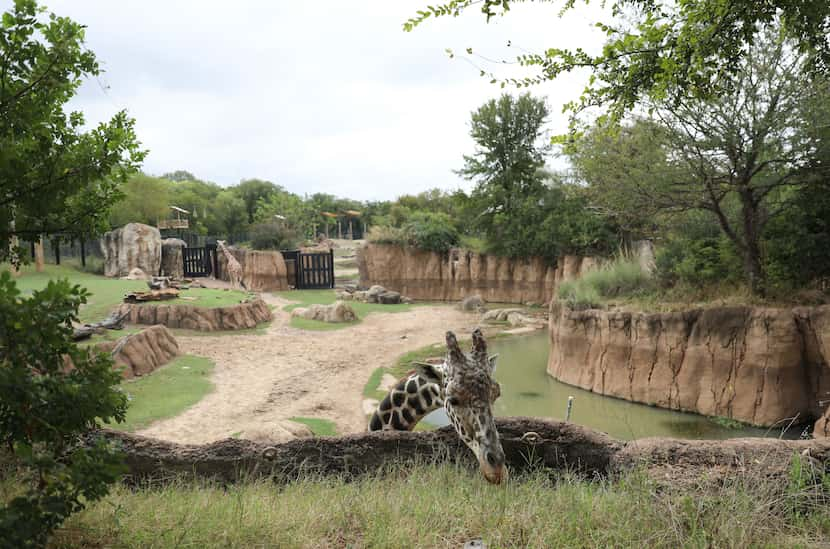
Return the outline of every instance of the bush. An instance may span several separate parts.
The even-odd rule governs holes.
[[[256,250],[288,250],[296,248],[299,241],[299,237],[296,232],[282,223],[270,222],[253,224],[250,228],[250,237],[252,248]]]
[[[694,238],[675,238],[669,239],[656,250],[655,259],[656,275],[661,284],[666,287],[682,284],[699,288],[708,285],[740,280],[742,272],[740,261],[734,251],[733,245],[724,237]]]
[[[102,498],[122,471],[123,466],[117,451],[102,443],[84,447],[77,444],[79,436],[97,426],[97,422],[124,421],[127,404],[126,396],[116,388],[121,379],[109,355],[76,345],[72,340],[72,323],[77,320],[78,308],[87,300],[88,292],[78,286],[70,286],[67,280],[49,282],[46,288],[23,299],[8,271],[0,274],[0,445],[11,450],[22,472],[17,476],[27,488],[25,493],[0,506],[0,538],[7,547],[35,547],[44,545],[49,534],[71,514],[84,508],[86,503]],[[66,368],[67,360],[71,361],[72,369]]]
[[[367,241],[383,244],[387,244],[406,245],[406,239],[402,229],[386,225],[377,225],[370,228],[366,235]]]
[[[443,253],[459,244],[459,234],[448,215],[443,213],[417,212],[411,216],[403,229],[407,239],[408,244],[420,249]]]
[[[651,290],[652,282],[647,272],[643,271],[638,262],[634,260],[623,258],[619,258],[596,270],[590,271],[577,280],[564,282],[559,286],[558,297],[573,308],[585,308],[598,307],[603,298],[610,298],[636,295],[645,293]]]

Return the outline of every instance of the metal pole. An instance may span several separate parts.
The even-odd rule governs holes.
[[[574,398],[573,396],[569,396],[568,399],[565,422],[566,420],[566,422],[570,421],[572,410]]]

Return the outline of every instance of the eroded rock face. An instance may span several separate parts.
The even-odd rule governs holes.
[[[149,374],[179,355],[179,348],[176,340],[173,335],[164,325],[154,325],[138,333],[127,335],[114,342],[105,342],[95,345],[98,350],[112,353],[116,365],[123,367],[122,372],[124,379]]]
[[[830,374],[827,352],[830,346],[830,306],[796,309],[737,307],[704,309],[656,314],[598,310],[574,311],[556,302],[551,305],[550,326],[551,350],[547,372],[560,381],[599,393],[667,408],[732,418],[759,426],[770,426],[786,418],[816,419],[826,412],[830,391]]]
[[[253,291],[284,291],[289,289],[286,263],[281,253],[277,251],[248,250],[239,248],[231,247],[230,251],[241,265],[243,272],[243,283],[246,289]],[[226,267],[227,259],[220,250],[218,254],[219,272],[216,278],[229,281]]]
[[[239,330],[253,328],[261,323],[272,320],[272,311],[262,299],[255,300],[227,307],[208,308],[188,305],[157,304],[122,304],[119,309],[119,313],[127,313],[127,321],[136,324],[161,324],[170,328],[177,328],[204,331]]]
[[[573,256],[561,257],[556,266],[549,265],[541,258],[519,259],[483,255],[464,250],[451,250],[448,255],[384,244],[368,243],[358,251],[357,259],[360,276],[360,286],[365,287],[379,285],[417,300],[459,301],[470,295],[477,294],[489,302],[524,303],[528,302],[547,303],[554,294],[559,282],[579,276],[587,270],[597,265],[592,259]]]
[[[161,237],[158,228],[138,223],[131,223],[104,234],[101,240],[101,246],[104,257],[104,275],[110,277],[118,277],[127,276],[132,270],[137,268],[149,275],[155,275],[159,272],[161,261]]]
[[[187,247],[183,240],[174,238],[167,238],[162,241],[161,270],[163,275],[173,280],[180,280],[184,278],[183,265],[183,249]]]

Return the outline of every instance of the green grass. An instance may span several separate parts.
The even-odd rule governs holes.
[[[329,420],[320,418],[298,417],[291,417],[289,420],[307,425],[316,436],[334,436],[337,434],[334,422]]]
[[[410,304],[402,304],[390,305],[365,303],[356,301],[346,301],[354,310],[358,318],[357,322],[343,323],[329,323],[293,317],[290,322],[291,326],[299,329],[324,331],[341,329],[356,325],[362,319],[373,312],[390,313],[407,312],[414,306]],[[293,290],[292,291],[276,292],[275,295],[286,300],[297,302],[285,306],[284,310],[289,312],[298,307],[307,307],[314,304],[328,305],[336,301],[335,290]]]
[[[109,427],[120,430],[133,431],[146,427],[155,421],[175,416],[198,402],[214,388],[208,377],[214,368],[214,363],[205,358],[185,355],[177,358],[167,365],[146,376],[122,382],[121,389],[128,394],[130,401],[125,423],[107,425]]]
[[[206,288],[192,288],[187,290],[183,290],[178,298],[164,301],[142,303],[143,306],[172,305],[189,305],[197,307],[212,308],[227,307],[236,305],[253,295],[243,291]],[[145,284],[144,289],[147,289]]]
[[[558,297],[573,308],[595,308],[600,306],[608,299],[619,297],[646,294],[654,290],[654,286],[648,274],[641,268],[637,261],[624,258],[618,258],[598,269],[587,272],[578,279],[561,283],[558,292]]]
[[[22,292],[27,293],[44,288],[50,280],[65,278],[72,284],[78,284],[88,289],[91,293],[88,303],[81,308],[79,317],[82,322],[95,322],[103,320],[115,308],[120,304],[125,293],[137,290],[147,289],[146,283],[142,281],[135,281],[114,279],[83,272],[67,266],[46,265],[43,273],[36,273],[33,264],[23,267],[21,276],[16,278],[17,286]],[[7,270],[8,266],[2,265],[0,270]]]
[[[658,485],[640,472],[628,473],[617,479],[588,481],[572,475],[537,471],[515,475],[503,486],[488,485],[477,472],[456,464],[432,465],[416,463],[358,479],[306,477],[276,487],[271,479],[228,485],[216,482],[180,480],[154,487],[117,486],[110,495],[69,519],[52,540],[53,547],[438,547],[459,548],[472,539],[481,539],[489,547],[653,547],[657,548],[704,547],[794,547],[825,546],[830,540],[830,507],[822,497],[812,497],[807,489],[791,493],[787,487],[753,476],[712,487]]]

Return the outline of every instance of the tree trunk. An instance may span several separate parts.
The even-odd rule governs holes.
[[[41,273],[44,269],[44,254],[43,239],[42,234],[34,244],[36,272]]]
[[[757,296],[764,296],[766,289],[765,273],[763,267],[760,249],[761,225],[758,201],[747,184],[739,193],[742,206],[743,227],[745,246],[742,251],[743,255],[744,271],[751,293]]]

